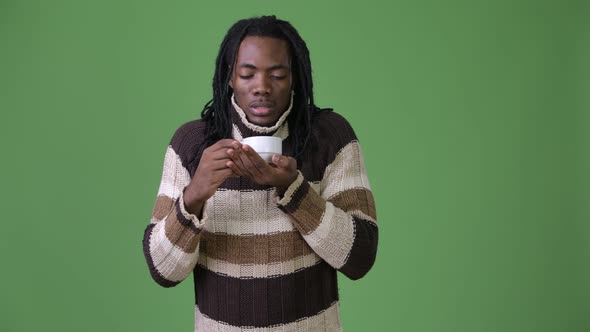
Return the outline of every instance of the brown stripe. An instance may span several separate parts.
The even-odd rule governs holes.
[[[175,200],[169,197],[164,195],[161,195],[157,197],[157,198],[153,208],[152,217],[160,221],[164,219],[173,208],[174,206]]]
[[[354,188],[352,189],[346,190],[339,193],[330,198],[328,201],[332,202],[335,206],[345,211],[346,212],[350,211],[359,210],[370,217],[376,220],[376,211],[373,196],[371,191],[365,188]]]
[[[194,253],[198,243],[199,231],[192,223],[192,221],[187,220],[182,214],[177,204],[174,212],[171,213],[166,220],[165,225],[165,236],[177,247],[187,253]]]
[[[196,267],[194,280],[196,295],[196,303],[201,312],[216,321],[237,326],[266,327],[289,323],[315,315],[328,308],[338,300],[337,278],[336,271],[324,261],[318,264],[295,273],[273,278],[262,278],[242,279],[225,276],[207,270],[200,266]]]
[[[189,228],[195,233],[200,233],[201,229],[196,227],[191,219],[186,218],[182,212],[180,206],[180,198],[178,198],[175,203],[175,212],[170,214],[172,215],[171,216],[175,214],[177,220],[183,225]]]
[[[172,215],[166,220],[165,227],[165,234],[169,241],[173,243],[177,247],[183,251],[187,253],[194,253],[196,249],[198,243],[199,233],[196,233],[188,227],[179,222],[176,215]]]
[[[284,232],[266,235],[234,235],[219,233],[213,233],[205,231],[201,232],[200,247],[199,251],[209,257],[231,263],[244,265],[251,264],[266,264],[278,262],[285,262],[301,256],[309,254],[313,252],[309,246],[303,239],[301,235],[297,230],[288,232]]]
[[[304,180],[300,186],[293,195],[291,200],[285,208],[295,220],[296,227],[304,234],[309,234],[317,228],[322,221],[322,217],[325,211],[326,201],[315,192],[310,186],[308,182]]]

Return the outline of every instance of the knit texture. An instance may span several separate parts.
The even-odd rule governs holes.
[[[273,186],[258,185],[247,178],[231,178],[226,180],[205,204],[201,218],[186,212],[182,192],[193,176],[204,149],[205,127],[200,120],[191,121],[177,129],[166,151],[162,177],[151,220],[144,233],[143,250],[152,277],[160,286],[173,287],[193,273],[195,296],[195,331],[341,331],[337,270],[352,279],[362,278],[370,269],[376,257],[378,234],[375,205],[367,176],[360,145],[349,123],[335,112],[321,111],[312,117],[312,140],[298,167],[298,176],[281,197]],[[292,147],[285,116],[270,130],[260,130],[241,116],[239,106],[233,103],[232,115],[234,138],[239,139],[255,135],[270,135],[283,138],[283,154],[290,155]]]

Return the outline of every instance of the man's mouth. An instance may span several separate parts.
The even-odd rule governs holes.
[[[252,107],[251,109],[253,114],[257,115],[258,116],[264,116],[270,114],[272,109],[268,107]]]
[[[273,103],[268,101],[257,101],[259,102],[255,102],[250,105],[250,109],[254,115],[259,116],[264,116],[269,115],[272,111],[273,107]]]

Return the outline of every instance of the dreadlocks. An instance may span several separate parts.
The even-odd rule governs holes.
[[[231,27],[222,41],[217,59],[213,81],[213,99],[206,103],[201,113],[201,118],[207,125],[206,145],[210,146],[220,139],[231,138],[232,126],[230,112],[230,103],[231,91],[229,85],[237,52],[240,44],[245,37],[250,36],[271,37],[285,40],[289,46],[290,55],[292,60],[292,71],[294,78],[294,88],[295,92],[292,110],[287,119],[293,144],[293,152],[296,159],[301,156],[308,143],[311,133],[311,113],[329,109],[319,109],[314,103],[312,73],[309,51],[304,41],[296,30],[289,22],[277,19],[274,15],[240,20]]]

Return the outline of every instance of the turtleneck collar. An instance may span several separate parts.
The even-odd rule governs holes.
[[[252,136],[275,136],[284,139],[288,136],[288,124],[286,120],[291,111],[293,104],[293,93],[291,93],[291,98],[289,106],[273,126],[267,127],[259,126],[248,121],[245,113],[236,102],[233,93],[231,97],[231,102],[233,110],[231,113],[233,127],[232,134],[233,138],[237,140],[241,140],[244,138]]]

